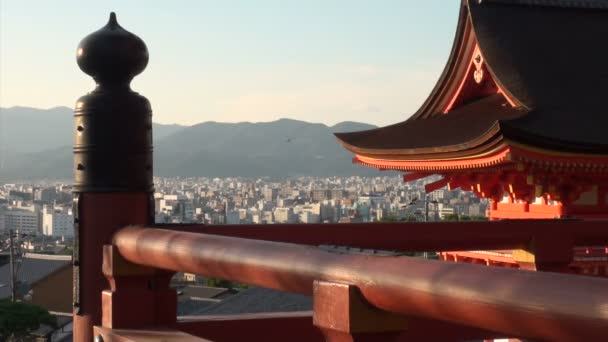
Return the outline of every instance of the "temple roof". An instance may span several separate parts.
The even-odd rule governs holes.
[[[438,115],[425,119],[405,121],[397,124],[365,131],[335,134],[342,140],[351,144],[353,152],[364,154],[394,154],[405,155],[426,153],[457,152],[465,149],[477,147],[488,139],[492,138],[499,134],[501,121],[514,119],[526,114],[528,110],[510,107],[502,95],[497,94],[486,97],[465,105],[454,110],[447,115]],[[361,150],[358,146],[364,146]]]
[[[608,154],[608,116],[605,112],[604,97],[608,90],[608,49],[605,45],[608,29],[608,1],[532,0],[464,0],[462,6],[454,46],[449,60],[434,90],[419,110],[406,121],[386,127],[360,132],[335,134],[341,143],[349,150],[359,155],[388,159],[443,159],[447,154],[470,155],[496,145],[498,141],[563,152],[578,153]],[[457,97],[469,75],[474,48],[478,50],[483,58],[484,70],[488,72],[497,89],[496,93],[470,96],[454,107],[448,105],[450,99]]]

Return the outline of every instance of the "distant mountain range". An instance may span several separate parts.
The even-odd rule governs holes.
[[[224,177],[228,176],[263,177],[372,175],[379,172],[351,164],[352,155],[339,145],[332,133],[370,129],[376,126],[355,122],[344,122],[331,126],[288,119],[281,119],[273,122],[253,123],[229,123],[207,122],[189,126],[154,124],[154,154],[155,176],[195,176]],[[60,107],[44,110],[25,107],[13,107],[0,109],[0,161],[4,161],[4,166],[0,171],[0,182],[22,179],[71,179],[73,113],[71,108]]]

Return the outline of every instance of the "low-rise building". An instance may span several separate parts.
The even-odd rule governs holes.
[[[40,230],[40,218],[38,213],[32,210],[19,209],[15,208],[11,208],[4,213],[4,226],[5,230],[12,230],[27,234],[38,234]]]

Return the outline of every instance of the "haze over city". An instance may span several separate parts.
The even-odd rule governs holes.
[[[60,106],[73,107],[76,98],[95,87],[91,79],[79,70],[75,62],[76,46],[85,33],[99,29],[106,21],[110,11],[116,11],[120,24],[146,41],[151,57],[147,70],[133,81],[133,88],[150,99],[153,105],[155,122],[189,124],[210,121],[230,122],[253,121],[270,121],[285,117],[330,125],[348,120],[384,125],[401,121],[413,113],[427,96],[442,70],[450,50],[456,25],[458,1],[305,1],[233,1],[220,3],[208,1],[180,1],[179,5],[166,1],[106,1],[102,2],[1,0],[0,8],[0,107],[27,106],[45,109]]]

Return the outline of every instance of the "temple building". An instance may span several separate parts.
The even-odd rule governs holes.
[[[462,2],[460,22],[453,54],[437,87],[419,112],[403,123],[371,131],[337,135],[344,145],[356,154],[356,161],[370,166],[406,171],[406,180],[438,174],[443,178],[427,185],[427,192],[443,187],[470,189],[491,201],[490,222],[395,222],[379,223],[220,225],[155,223],[151,103],[129,87],[131,80],[145,69],[150,56],[143,40],[120,26],[114,12],[105,26],[85,37],[76,48],[76,60],[80,68],[97,82],[96,89],[78,99],[74,116],[74,224],[76,241],[73,257],[73,321],[75,341],[288,341],[296,342],[393,341],[474,341],[514,337],[542,341],[604,341],[608,325],[608,279],[552,272],[526,272],[512,268],[600,274],[606,271],[607,220],[503,220],[507,218],[593,218],[606,216],[606,139],[603,134],[602,98],[608,50],[602,45],[608,26],[604,2],[524,0],[471,2]],[[177,316],[177,291],[169,285],[177,271],[311,296],[312,311],[305,311],[185,318]],[[360,255],[328,251],[318,245],[415,252],[440,251],[445,262],[421,258]],[[308,211],[310,221],[323,215],[317,204]],[[510,268],[468,265],[462,261]]]
[[[366,131],[335,134],[343,146],[355,154],[353,162],[384,170],[405,171],[405,181],[439,174],[442,178],[425,186],[428,192],[444,187],[475,192],[478,196],[490,200],[490,209],[487,214],[490,219],[608,218],[607,192],[608,188],[608,119],[604,97],[606,93],[608,50],[603,43],[608,35],[608,2],[596,0],[564,1],[536,0],[463,0],[461,6],[455,40],[448,62],[430,96],[410,118],[400,123]],[[490,264],[494,261],[510,265],[511,254],[507,251],[488,254],[478,258]],[[605,270],[596,268],[589,272],[602,275]],[[586,249],[576,253],[584,256],[592,253]]]

